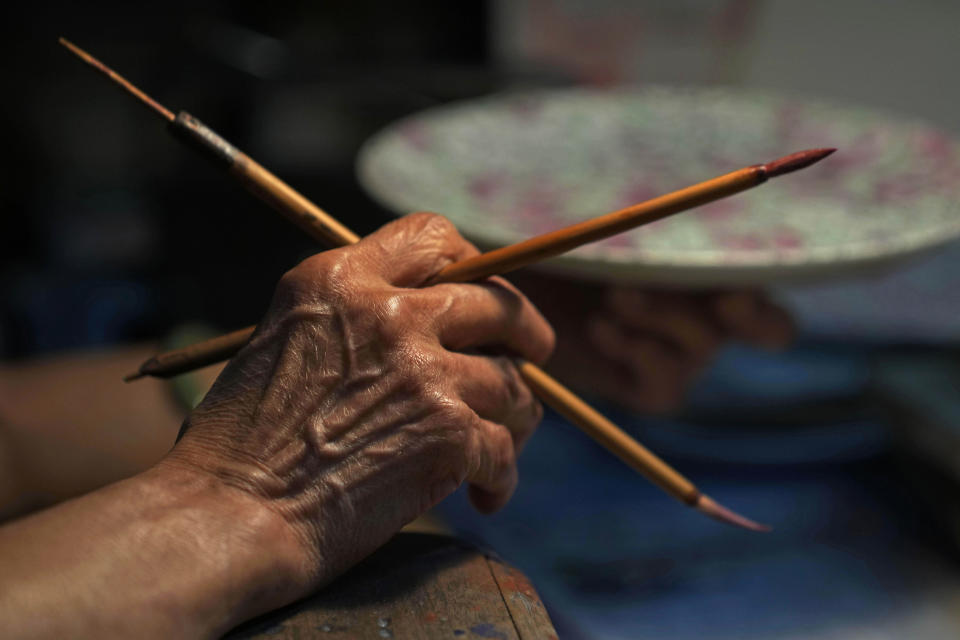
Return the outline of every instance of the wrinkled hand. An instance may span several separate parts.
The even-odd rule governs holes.
[[[473,504],[482,511],[497,510],[508,500],[517,482],[516,456],[542,416],[542,408],[520,378],[510,355],[542,363],[553,349],[553,331],[528,300],[504,280],[494,278],[477,284],[442,284],[420,288],[445,266],[478,252],[443,218],[430,214],[415,214],[390,224],[353,246],[322,253],[304,261],[281,279],[270,308],[250,343],[231,361],[204,400],[189,417],[186,431],[167,462],[201,470],[266,502],[296,530],[310,554],[310,583],[325,582],[375,549],[400,528],[468,481]]]
[[[527,275],[518,282],[557,327],[558,343],[549,367],[556,376],[574,387],[609,399],[635,411],[646,412],[666,412],[679,406],[687,388],[724,344],[735,340],[770,350],[785,348],[793,338],[793,326],[789,315],[760,292],[750,291],[691,292],[621,286],[607,286],[565,282],[540,275]]]

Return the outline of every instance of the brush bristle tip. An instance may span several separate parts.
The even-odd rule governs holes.
[[[704,495],[700,495],[696,502],[693,506],[699,511],[712,518],[721,522],[756,532],[768,532],[772,530],[771,526],[756,522],[736,513]]]
[[[838,149],[835,148],[818,148],[797,152],[777,159],[762,166],[768,177],[775,177],[796,171],[810,166],[832,154]]]

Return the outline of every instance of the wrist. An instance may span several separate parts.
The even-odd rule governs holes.
[[[189,596],[179,605],[185,618],[197,620],[199,625],[210,631],[222,633],[242,621],[295,600],[311,586],[311,563],[308,548],[287,521],[263,500],[224,482],[213,475],[181,464],[168,458],[136,478],[160,506],[158,519],[168,535],[181,537],[182,551],[196,562],[197,582],[184,591]]]

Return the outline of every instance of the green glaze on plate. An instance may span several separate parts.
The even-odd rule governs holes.
[[[762,163],[802,149],[837,146],[837,153],[811,168],[773,180],[760,187],[580,249],[547,263],[550,268],[611,279],[704,285],[766,283],[827,277],[888,263],[960,236],[960,145],[944,133],[923,124],[872,111],[768,94],[718,89],[651,88],[604,91],[580,89],[497,95],[431,109],[401,120],[374,136],[362,149],[357,163],[361,182],[374,197],[396,212],[435,211],[448,216],[463,233],[485,247],[501,246],[607,212],[749,165]]]

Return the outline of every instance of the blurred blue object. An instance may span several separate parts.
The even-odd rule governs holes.
[[[842,350],[832,345],[828,348],[813,344],[801,343],[786,353],[772,353],[734,343],[721,351],[687,395],[686,405],[690,410],[699,412],[778,407],[785,403],[809,402],[827,398],[852,395],[861,392],[870,377],[869,354],[865,348],[848,347]]]
[[[960,638],[960,620],[954,612],[960,593],[955,541],[922,501],[894,448],[889,417],[872,397],[873,369],[883,350],[869,346],[806,344],[786,354],[770,355],[739,347],[726,350],[691,392],[686,413],[676,418],[641,418],[607,405],[600,408],[721,503],[775,528],[771,534],[754,534],[724,526],[676,503],[554,413],[550,413],[520,459],[520,486],[509,506],[488,518],[473,512],[461,492],[441,505],[442,514],[459,533],[489,546],[528,573],[550,609],[562,638]],[[937,493],[923,492],[940,512]],[[944,496],[950,486],[937,485]]]
[[[955,565],[925,537],[924,517],[913,509],[885,457],[848,465],[783,467],[682,464],[681,470],[712,496],[728,506],[775,527],[771,534],[749,533],[722,525],[674,502],[554,414],[549,415],[521,459],[521,485],[509,506],[492,517],[478,516],[460,493],[443,503],[442,513],[458,532],[492,548],[528,573],[549,607],[562,637],[613,638],[772,638],[787,637],[954,638],[960,631],[953,607],[960,592]]]
[[[683,415],[671,417],[639,417],[597,399],[596,404],[613,420],[656,451],[684,459],[735,464],[804,464],[858,460],[877,455],[889,444],[888,430],[878,411],[869,409],[869,399],[865,397],[870,385],[873,350],[867,347],[802,344],[788,352],[775,354],[743,346],[727,346],[689,392]]]

